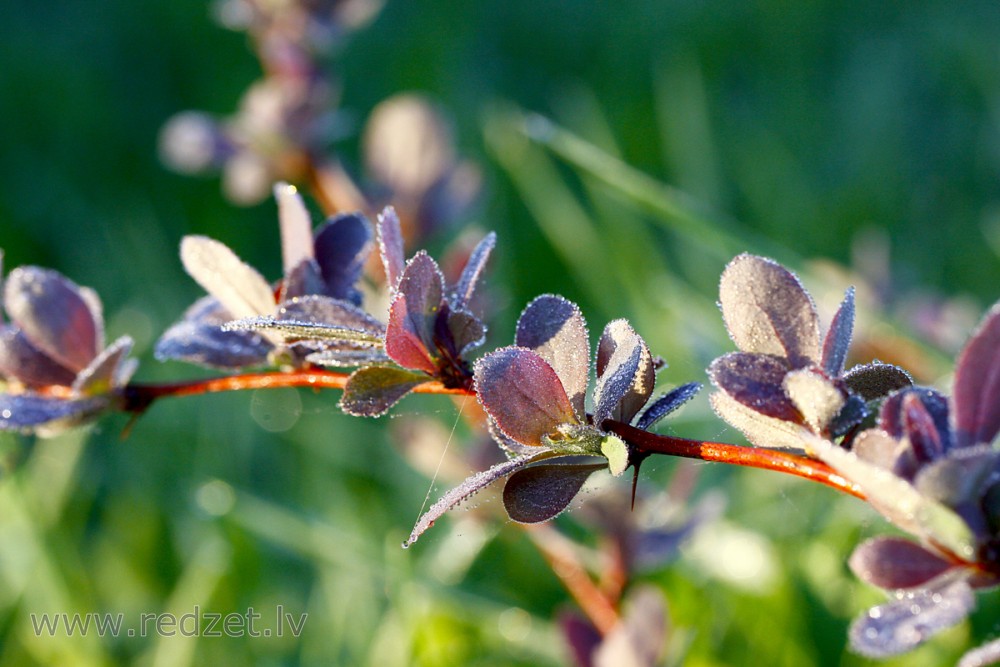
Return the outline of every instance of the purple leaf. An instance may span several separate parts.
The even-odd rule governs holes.
[[[844,404],[840,410],[829,423],[827,427],[830,435],[836,438],[845,435],[862,422],[870,413],[864,400],[857,396],[852,394],[848,394]]]
[[[223,331],[260,330],[282,338],[283,342],[299,344],[307,348],[320,348],[328,341],[355,343],[361,345],[377,346],[382,344],[381,336],[365,330],[337,324],[329,324],[294,320],[278,319],[274,317],[251,317],[232,321],[222,325]]]
[[[438,366],[435,340],[436,322],[443,298],[443,278],[437,265],[427,254],[421,251],[409,261],[399,281],[398,288],[390,309],[385,338],[386,353],[401,366],[415,370],[422,370],[432,375],[436,374]]]
[[[833,319],[824,341],[822,353],[822,366],[829,376],[838,377],[842,374],[852,336],[855,314],[855,288],[849,287],[843,301]]]
[[[325,288],[318,265],[314,259],[309,258],[302,261],[290,271],[286,271],[285,275],[280,284],[278,302],[282,303],[292,299],[306,295],[323,293]]]
[[[921,589],[904,594],[899,598],[873,608],[853,622],[850,631],[851,648],[865,657],[880,659],[906,652],[918,646],[935,634],[962,621],[975,606],[975,599],[969,585],[963,580],[943,582],[937,587]]]
[[[27,432],[39,432],[43,435],[50,434],[77,424],[109,408],[109,403],[105,397],[100,397],[77,399],[66,399],[40,396],[32,394],[0,394],[0,430]]]
[[[952,508],[961,514],[969,526],[982,534],[988,531],[980,502],[984,492],[1000,470],[1000,451],[993,450],[988,444],[979,446],[954,449],[948,456],[923,467],[918,471],[913,482],[914,486],[919,492]]]
[[[541,295],[529,303],[519,317],[515,338],[516,345],[534,350],[539,355],[555,370],[578,417],[582,419],[585,413],[585,398],[589,377],[589,343],[585,321],[577,305],[557,295]]]
[[[986,667],[1000,663],[1000,639],[996,639],[967,652],[961,658],[956,667]]]
[[[388,206],[378,217],[378,237],[380,253],[386,278],[386,283],[391,295],[396,290],[398,282],[404,270],[405,257],[402,233],[399,219],[394,207]]]
[[[647,430],[651,428],[660,420],[694,397],[702,387],[700,383],[693,382],[680,386],[660,396],[643,412],[636,423],[636,427],[643,430]]]
[[[233,318],[213,296],[206,296],[195,302],[185,313],[183,319],[168,329],[156,343],[155,356],[159,361],[178,360],[216,368],[239,368],[267,363],[269,353],[273,350],[273,345],[254,331],[223,331],[221,325]]]
[[[102,323],[78,286],[55,271],[28,266],[14,269],[6,280],[4,302],[12,323],[18,326],[34,347],[62,365],[76,372],[86,367],[104,345]]]
[[[581,463],[581,456],[553,458],[551,463],[541,463],[520,470],[510,475],[504,487],[503,500],[508,516],[513,520],[520,523],[537,523],[549,520],[563,511],[573,499],[592,473],[607,468],[607,463]],[[558,464],[554,461],[565,461]]]
[[[425,513],[418,520],[403,547],[408,548],[445,513],[457,505],[463,502],[490,484],[506,476],[542,456],[547,455],[546,452],[522,456],[496,464],[487,470],[475,474],[467,479],[459,486],[452,489],[441,498]]]
[[[484,342],[486,329],[482,321],[466,310],[449,309],[446,322],[448,336],[454,345],[456,355],[461,356],[470,349],[477,347]]]
[[[768,355],[742,352],[736,352],[727,354],[713,361],[708,370],[710,378],[714,384],[736,401],[766,416],[789,422],[802,423],[802,416],[786,395],[782,387],[786,374],[790,371],[784,359]]]
[[[122,336],[105,349],[90,365],[79,374],[72,386],[74,391],[83,394],[97,394],[107,392],[125,383],[131,373],[123,373],[127,357],[133,346],[133,340],[127,336]]]
[[[881,363],[876,361],[863,365],[858,365],[849,370],[843,377],[851,392],[856,394],[866,401],[873,401],[887,396],[893,392],[913,385],[912,378],[905,370],[895,365]]]
[[[948,409],[948,402],[945,396],[932,389],[917,387],[903,389],[892,395],[883,402],[879,417],[879,426],[895,438],[910,437],[919,461],[933,460],[935,452],[942,453],[951,448]]]
[[[313,249],[312,224],[311,217],[296,187],[283,182],[274,185],[274,195],[278,204],[283,270],[286,277],[297,267],[303,263],[314,258]]]
[[[508,456],[519,456],[527,454],[534,454],[538,451],[536,446],[530,446],[522,444],[504,434],[493,418],[487,415],[487,429],[491,437],[507,452]]]
[[[334,298],[347,300],[358,306],[361,302],[361,294],[354,286],[360,278],[366,261],[372,249],[372,232],[370,222],[362,215],[358,213],[333,216],[318,230],[315,240],[315,254],[325,286],[323,293]]]
[[[560,424],[578,422],[573,409],[557,374],[541,356],[529,349],[518,347],[505,347],[482,357],[475,365],[475,387],[481,404],[504,434],[523,445],[544,446],[543,436],[553,433]]]
[[[580,615],[571,611],[564,611],[559,614],[558,625],[569,650],[577,667],[593,667],[592,655],[603,639],[600,633],[590,622]]]
[[[599,341],[597,353],[597,382],[594,395],[594,423],[599,425],[608,417],[628,424],[649,399],[655,385],[655,372],[651,355],[645,342],[625,320],[616,320],[607,325]]]
[[[16,379],[27,386],[34,387],[53,385],[70,386],[74,380],[76,373],[55,361],[32,345],[22,331],[16,327],[8,325],[0,328],[0,374],[11,379]]]
[[[854,440],[851,450],[857,457],[865,462],[886,470],[893,470],[901,450],[905,445],[881,429],[869,429],[860,433]]]
[[[819,330],[816,309],[811,299],[794,275],[772,260],[743,253],[731,261],[724,271],[720,283],[720,303],[727,328],[740,351],[786,357],[795,369],[820,360]]]
[[[964,348],[957,362],[953,396],[957,442],[960,447],[983,443],[991,443],[1000,429],[1000,304],[995,304],[984,318]]]
[[[907,589],[922,586],[952,568],[954,564],[912,541],[897,537],[876,537],[865,542],[855,549],[849,560],[849,564],[853,572],[862,580],[872,585],[886,590]]]
[[[484,270],[487,261],[496,243],[496,236],[495,232],[489,232],[474,248],[462,272],[454,291],[451,306],[456,309],[463,309],[467,307],[474,293],[478,281]]]
[[[339,404],[344,412],[354,416],[377,417],[383,415],[396,403],[416,387],[430,380],[426,375],[392,367],[373,366],[358,369],[349,377]]]

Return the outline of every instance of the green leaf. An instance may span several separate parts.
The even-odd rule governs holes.
[[[619,476],[625,471],[629,464],[629,451],[628,447],[624,441],[617,437],[609,434],[604,437],[601,442],[601,452],[608,460],[609,469],[613,476]]]

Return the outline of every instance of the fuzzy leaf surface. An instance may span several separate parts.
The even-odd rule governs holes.
[[[437,265],[427,254],[421,251],[409,261],[399,281],[397,292],[390,307],[389,317],[386,329],[385,344],[387,354],[400,365],[406,368],[423,371],[432,375],[436,373],[438,365],[435,338],[438,314],[442,305],[444,292],[443,278]]]
[[[475,367],[475,386],[481,404],[505,435],[528,447],[545,445],[544,436],[555,432],[559,425],[576,423],[577,419],[559,377],[546,360],[533,350],[511,346],[494,351],[478,361]]]
[[[734,352],[715,359],[709,367],[708,372],[712,382],[734,400],[763,415],[785,421],[802,423],[802,416],[784,391],[783,384],[789,369],[784,359],[769,355],[740,352]]]
[[[489,232],[474,248],[460,276],[453,295],[452,304],[453,308],[460,309],[467,307],[494,247],[496,242],[496,236],[495,232]]]
[[[580,457],[564,457],[565,461],[560,458],[528,467],[511,474],[504,487],[503,500],[508,516],[513,520],[520,523],[537,523],[549,520],[565,510],[592,473],[607,468],[607,463],[603,461],[599,463],[582,463]]]
[[[652,357],[646,343],[625,320],[616,320],[606,326],[599,342],[597,356],[597,372],[598,376],[595,392],[594,423],[599,425],[607,418],[629,423],[648,400],[656,383]]]
[[[557,295],[548,294],[537,297],[522,311],[516,326],[515,345],[532,349],[545,360],[558,375],[578,417],[582,418],[585,412],[585,397],[589,379],[590,365],[588,334],[585,321],[577,305]]]
[[[206,296],[195,302],[185,313],[182,320],[171,326],[159,339],[155,348],[155,357],[160,361],[179,360],[215,368],[239,368],[266,363],[273,346],[270,342],[254,331],[224,331],[221,326],[233,318],[213,296]]]
[[[346,413],[354,416],[375,417],[383,415],[395,404],[419,385],[428,382],[429,378],[424,374],[388,366],[374,366],[357,369],[349,378],[340,401],[340,407]]]
[[[0,394],[0,430],[28,432],[44,429],[51,433],[75,425],[108,408],[108,401],[101,397],[76,399],[66,399],[28,394]]]
[[[786,269],[772,260],[743,253],[733,259],[723,272],[720,284],[720,302],[725,323],[737,347],[742,351],[786,357],[794,368],[820,361],[820,349],[818,319],[813,302],[796,277]]]
[[[852,336],[855,316],[855,291],[852,287],[847,290],[844,298],[833,319],[824,341],[822,353],[822,365],[827,374],[834,378],[841,375],[843,371]]]
[[[286,276],[303,262],[314,258],[313,249],[312,220],[307,208],[296,187],[283,182],[274,185],[274,193],[278,206],[279,223],[281,243],[283,272]]]
[[[866,401],[873,401],[887,396],[893,392],[913,385],[912,378],[905,370],[895,365],[876,362],[866,364],[853,367],[843,377],[850,390]]]

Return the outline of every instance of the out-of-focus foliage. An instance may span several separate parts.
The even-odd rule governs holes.
[[[660,373],[669,385],[699,378],[710,360],[730,348],[714,301],[723,264],[739,251],[763,252],[795,267],[824,312],[832,314],[848,283],[858,285],[855,339],[859,358],[877,357],[913,370],[916,382],[946,388],[948,363],[1000,286],[1000,58],[1000,7],[991,2],[877,5],[859,2],[577,2],[416,0],[393,3],[337,47],[340,120],[361,123],[379,102],[403,90],[419,90],[453,115],[460,154],[479,160],[486,191],[474,220],[500,237],[489,287],[500,301],[486,348],[505,344],[522,305],[541,292],[563,293],[596,322],[624,317],[670,367]],[[484,525],[455,512],[406,553],[399,549],[427,491],[427,482],[388,441],[386,424],[342,417],[334,393],[277,390],[158,403],[120,443],[121,416],[44,443],[0,435],[0,665],[203,664],[556,665],[568,655],[553,620],[566,595],[522,534],[493,519]],[[208,2],[97,2],[26,3],[3,10],[0,25],[0,241],[7,265],[49,265],[103,296],[107,341],[131,335],[143,380],[177,378],[181,367],[153,360],[155,339],[201,294],[176,259],[175,248],[185,233],[217,238],[267,277],[282,274],[273,202],[238,210],[220,197],[218,180],[172,175],[157,160],[157,137],[165,120],[191,107],[226,115],[261,72],[242,35],[216,26]],[[726,519],[697,535],[672,567],[647,576],[666,596],[671,627],[669,655],[685,664],[854,665],[864,661],[843,653],[849,619],[883,597],[854,579],[845,563],[854,546],[886,529],[874,511],[828,490],[766,474],[700,466],[695,494],[716,486],[729,496]],[[123,612],[130,623],[143,612],[273,612],[278,603],[293,614],[310,613],[301,639],[35,637],[31,612]],[[1000,602],[983,595],[972,618],[894,664],[939,665],[995,634]],[[698,398],[669,428],[735,442]],[[508,104],[548,115],[604,153],[586,152],[538,122],[523,130]],[[416,397],[399,409],[439,415],[447,435],[460,410],[441,397]],[[645,464],[643,483],[655,489],[692,468],[660,460]],[[350,169],[363,163],[362,139],[348,128],[332,147]],[[661,191],[614,159],[687,192]],[[449,241],[443,233],[429,242],[434,253]]]

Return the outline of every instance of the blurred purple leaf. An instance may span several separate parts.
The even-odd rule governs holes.
[[[959,446],[967,446],[980,443],[991,443],[1000,429],[1000,304],[996,304],[984,318],[962,351],[957,362],[953,397],[956,434]]]
[[[509,476],[503,491],[503,502],[508,515],[513,520],[520,523],[537,523],[549,520],[563,511],[573,499],[592,473],[607,468],[606,462],[594,463],[581,463],[582,457],[574,456],[549,459],[553,462],[540,463],[517,471]]]
[[[820,360],[819,329],[815,305],[796,277],[782,266],[771,260],[742,253],[732,260],[723,272],[720,284],[720,303],[725,323],[737,347],[743,352],[767,354],[787,358],[794,369]]]
[[[725,355],[713,361],[708,370],[709,375],[714,384],[736,401],[763,415],[784,421],[802,424],[802,417],[798,410],[782,389],[783,380],[790,369],[783,358],[763,354],[740,352],[734,352]]]
[[[423,374],[393,367],[373,366],[358,369],[349,377],[339,404],[344,412],[353,416],[376,417],[383,415],[396,403],[416,387],[427,382],[429,378]]]
[[[304,262],[314,259],[312,225],[311,217],[296,187],[282,182],[274,185],[274,195],[277,201],[279,212],[279,221],[283,267],[283,272],[286,277]]]
[[[72,399],[57,398],[32,394],[0,394],[0,430],[32,432],[38,429],[48,429],[53,432],[64,427],[68,427],[80,422],[108,408],[109,404],[107,399],[103,397]]]
[[[862,580],[872,585],[886,590],[907,589],[922,586],[955,566],[951,562],[927,550],[915,542],[900,537],[876,537],[865,542],[856,548],[849,559],[849,564],[853,572]]]
[[[408,548],[445,513],[457,505],[463,502],[490,484],[525,466],[532,461],[546,455],[545,451],[522,456],[494,465],[487,470],[479,472],[468,478],[460,485],[450,490],[436,502],[418,520],[403,547]]]
[[[74,380],[76,373],[55,361],[32,345],[22,331],[13,325],[0,327],[0,375],[10,378],[15,378],[27,386],[32,387],[55,385],[69,386]]]
[[[603,640],[601,634],[587,619],[572,611],[564,611],[559,614],[558,625],[573,659],[573,664],[577,667],[593,667],[593,653]]]
[[[904,430],[909,441],[911,449],[915,455],[918,463],[924,463],[938,459],[944,455],[949,437],[947,424],[945,421],[943,434],[938,428],[934,419],[917,393],[912,391],[902,393],[901,410],[901,416]]]
[[[20,328],[32,346],[76,373],[85,368],[103,347],[103,333],[101,317],[84,296],[81,289],[56,271],[29,266],[15,268],[10,274],[4,286],[4,304],[13,324]]]
[[[866,403],[861,397],[851,394],[846,397],[844,405],[828,424],[828,429],[831,436],[835,437],[839,437],[846,434],[852,429],[860,424],[870,413]]]
[[[606,326],[598,344],[597,357],[597,383],[594,395],[594,423],[598,425],[608,418],[629,423],[649,399],[655,385],[655,373],[652,357],[645,342],[625,320],[615,320]]]
[[[863,656],[879,659],[897,655],[915,648],[935,634],[962,621],[975,606],[975,598],[968,584],[963,580],[943,582],[936,587],[909,592],[896,599],[873,608],[853,622],[849,633],[852,649]]]
[[[514,346],[499,349],[481,358],[475,365],[475,388],[482,406],[495,421],[502,432],[523,445],[544,446],[543,436],[553,433],[560,424],[578,422],[559,377],[549,364],[533,350]]]
[[[496,236],[495,232],[490,232],[478,243],[471,253],[455,288],[451,306],[456,309],[463,309],[467,307],[473,295],[479,279],[483,272],[486,264],[496,242]]]
[[[954,449],[948,456],[920,468],[913,481],[915,488],[921,493],[954,509],[963,515],[970,527],[982,534],[989,533],[980,505],[985,490],[1000,472],[1000,452],[987,445]]]
[[[195,302],[185,313],[182,319],[167,330],[158,341],[155,348],[155,356],[159,361],[178,360],[216,368],[239,368],[267,363],[269,353],[273,350],[273,345],[254,331],[223,331],[221,326],[232,319],[232,315],[228,313],[215,297],[207,296]]]
[[[438,367],[435,340],[436,322],[443,298],[443,278],[437,265],[427,254],[421,251],[408,262],[399,281],[398,288],[390,308],[385,337],[386,354],[403,367],[435,374]]]
[[[833,377],[839,377],[843,372],[852,335],[855,316],[855,288],[849,287],[843,301],[833,319],[824,341],[822,353],[822,365],[827,374]]]
[[[80,373],[72,384],[72,389],[76,392],[83,394],[90,394],[103,393],[111,390],[115,387],[125,385],[134,369],[135,363],[129,364],[126,359],[133,346],[133,340],[127,336],[122,336],[115,341],[98,355],[87,368]]]
[[[394,293],[404,270],[405,259],[402,233],[399,218],[394,208],[390,206],[385,208],[378,218],[378,238],[380,253],[386,277],[386,281],[390,294]]]
[[[515,338],[515,345],[533,350],[546,361],[557,374],[577,416],[581,419],[585,413],[585,400],[590,370],[588,334],[585,321],[578,307],[573,303],[557,295],[541,295],[529,303],[519,317]]]
[[[636,423],[637,428],[647,430],[653,427],[657,422],[677,409],[696,395],[702,387],[700,383],[692,382],[687,384],[679,386],[657,398],[642,414]]]
[[[912,379],[905,370],[895,365],[876,362],[855,366],[842,376],[850,390],[866,401],[871,401],[885,397],[897,390],[912,386]]]
[[[358,306],[361,302],[361,294],[354,286],[360,278],[366,261],[372,249],[372,231],[370,223],[362,214],[358,213],[337,215],[329,219],[317,232],[315,239],[315,253],[325,287],[322,293],[328,296],[349,301]]]

